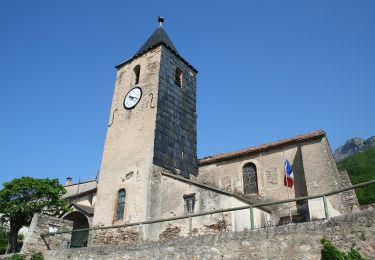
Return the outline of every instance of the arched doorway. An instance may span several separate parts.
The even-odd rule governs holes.
[[[80,229],[89,228],[89,225],[87,217],[82,213],[78,211],[74,211],[66,215],[63,219],[73,221],[73,230]],[[71,242],[70,247],[72,248],[79,247],[83,247],[87,246],[88,242],[88,239],[89,231],[79,231],[77,232],[72,232]]]

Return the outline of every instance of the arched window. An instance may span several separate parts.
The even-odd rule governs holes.
[[[116,213],[115,220],[122,220],[124,218],[124,214],[125,204],[126,193],[125,189],[122,189],[118,191],[117,205],[116,209]]]
[[[140,75],[140,65],[136,65],[138,66],[135,66],[133,70],[134,72],[134,77],[135,81],[134,79],[134,84],[138,84],[139,83]]]
[[[244,194],[258,193],[257,176],[256,166],[252,163],[247,163],[243,168],[243,182]]]

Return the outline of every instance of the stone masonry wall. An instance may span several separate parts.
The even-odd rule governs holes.
[[[68,230],[72,230],[73,226],[73,222],[68,220],[64,220],[59,218],[54,217],[40,214],[35,214],[34,216],[22,247],[21,253],[26,254],[37,252],[43,252],[47,250],[47,245],[52,249],[62,248],[66,248],[71,239],[71,234],[63,234],[52,236],[45,237],[44,242],[40,235],[43,233],[49,233],[51,228],[53,228],[55,233],[57,231]]]
[[[336,217],[329,220],[288,225],[259,229],[254,231],[232,232],[222,232],[212,235],[196,236],[166,241],[148,242],[110,246],[99,246],[84,248],[57,250],[45,252],[46,259],[150,259],[321,259],[321,251],[322,247],[320,240],[324,237],[330,240],[341,250],[349,250],[353,245],[359,250],[361,254],[369,259],[375,259],[375,210],[369,210]]]
[[[161,53],[161,47],[158,47],[133,60],[118,70],[107,132],[100,171],[93,224],[93,226],[105,226],[118,225],[130,222],[144,221],[147,217],[147,205],[149,186],[149,176],[153,158],[155,126],[159,80],[159,73]],[[130,110],[124,108],[124,99],[128,92],[136,86],[142,88],[142,97],[136,107]],[[123,219],[116,220],[116,205],[118,193],[123,188],[126,192],[125,214]],[[139,82],[135,84],[134,69],[137,65],[141,67]]]
[[[357,211],[361,208],[360,207],[355,191],[356,190],[350,190],[342,193],[342,198],[348,206],[348,211],[350,212]],[[348,174],[346,170],[342,171],[339,171],[339,173],[341,181],[342,188],[344,188],[352,185]]]
[[[140,228],[134,227],[127,227],[125,228],[110,229],[98,230],[92,230],[91,229],[90,234],[93,239],[93,244],[96,245],[114,245],[124,243],[134,243],[139,242],[142,238],[142,232]]]
[[[319,141],[311,142],[310,144],[301,146],[302,157],[308,195],[317,195],[329,191],[337,190],[341,188],[341,179],[327,139],[325,136]],[[342,198],[340,193],[335,195],[329,196],[329,201],[333,208],[341,213],[349,213],[350,211]],[[314,211],[310,213],[312,219],[314,217]],[[311,211],[311,205],[310,205],[310,210]]]

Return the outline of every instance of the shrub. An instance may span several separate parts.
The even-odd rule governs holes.
[[[41,252],[37,252],[39,253],[36,253],[32,255],[30,260],[43,260],[44,258],[43,254]]]
[[[359,253],[359,252],[352,247],[350,251],[346,253],[340,250],[333,245],[332,245],[331,241],[328,240],[324,238],[320,241],[323,245],[323,249],[321,250],[322,260],[366,260]]]
[[[3,254],[5,254],[8,244],[8,236],[6,230],[2,227],[0,227],[0,255]]]
[[[23,260],[25,259],[23,255],[19,254],[14,254],[14,255],[4,258],[4,260]]]

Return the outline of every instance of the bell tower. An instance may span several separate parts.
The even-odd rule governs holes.
[[[156,171],[168,171],[187,178],[191,175],[197,175],[196,134],[196,78],[197,70],[179,55],[175,47],[162,26],[165,19],[159,17],[159,26],[133,57],[126,61],[116,66],[117,72],[111,110],[100,171],[93,225],[102,225],[106,226],[146,220],[150,215],[150,199],[153,195],[151,187]]]

